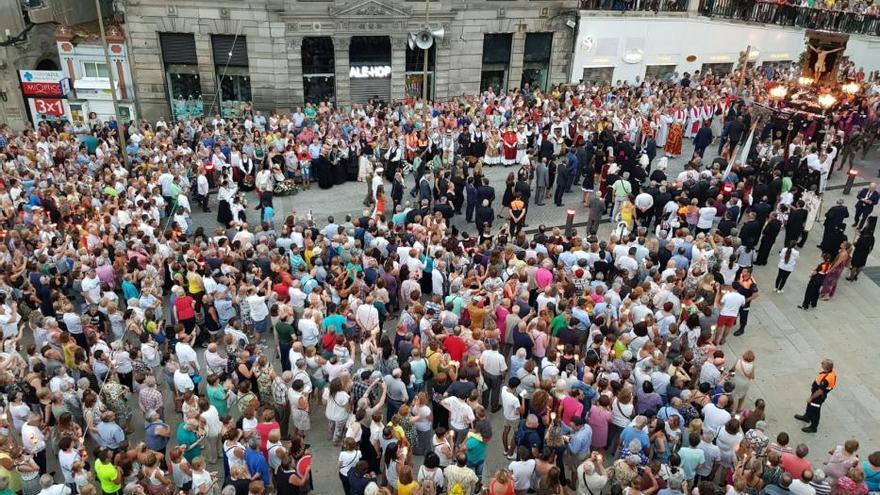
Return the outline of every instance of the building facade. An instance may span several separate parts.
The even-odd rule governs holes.
[[[662,77],[676,72],[680,74],[711,70],[715,73],[728,73],[734,70],[740,52],[750,47],[749,62],[767,68],[790,67],[792,63],[797,63],[805,49],[805,28],[753,24],[678,13],[666,13],[659,17],[654,14],[628,13],[626,18],[605,12],[581,11],[577,42],[575,46],[570,82],[575,83],[579,81],[610,82],[625,81],[631,83],[647,78]],[[880,62],[880,37],[852,33],[845,54],[858,67],[862,67],[869,72],[877,69]]]
[[[73,122],[82,122],[88,119],[88,115],[93,112],[102,120],[106,120],[115,115],[111,92],[110,71],[112,71],[113,81],[119,106],[118,120],[125,122],[137,117],[134,100],[134,87],[130,68],[126,41],[122,27],[112,24],[106,27],[106,38],[110,64],[108,68],[104,50],[98,28],[94,23],[73,26],[60,26],[56,31],[55,37],[62,73],[69,79],[72,90],[67,99],[70,110],[70,117]]]
[[[402,0],[268,0],[224,1],[126,0],[117,6],[123,11],[139,114],[148,119],[239,113],[248,101],[258,110],[290,110],[307,102],[330,101],[342,106],[364,102],[371,98],[394,100],[421,95],[426,54],[428,59],[428,94],[439,101],[484,90],[517,88],[527,84],[544,88],[569,80],[577,19],[576,0],[467,1],[463,0],[406,1]],[[442,30],[444,36],[427,51],[409,47],[409,33]]]

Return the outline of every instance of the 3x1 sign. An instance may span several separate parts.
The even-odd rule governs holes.
[[[22,82],[21,85],[23,95],[28,96],[62,96],[63,94],[60,83],[34,82]]]
[[[51,115],[59,117],[65,114],[64,109],[63,100],[59,99],[37,98],[33,100],[35,112],[45,115]]]

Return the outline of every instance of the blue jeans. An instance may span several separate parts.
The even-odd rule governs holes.
[[[468,461],[467,466],[473,470],[481,482],[482,482],[483,469],[485,460],[481,460],[473,463],[469,462]]]

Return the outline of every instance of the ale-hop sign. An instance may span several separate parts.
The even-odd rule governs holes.
[[[381,65],[377,66],[355,66],[351,67],[349,77],[353,79],[378,78],[386,78],[390,77],[392,69],[390,65]]]

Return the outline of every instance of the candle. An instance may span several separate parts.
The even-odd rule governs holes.
[[[551,415],[550,413],[551,420],[555,420],[556,418],[556,414],[555,412],[551,412]]]

